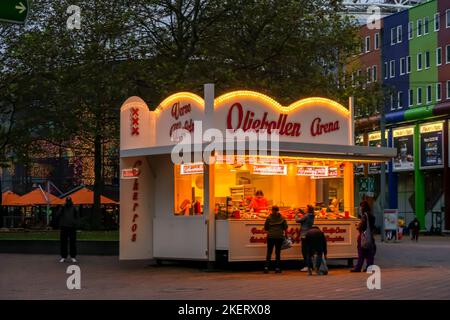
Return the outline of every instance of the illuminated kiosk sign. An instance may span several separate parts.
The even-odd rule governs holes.
[[[253,164],[253,172],[254,174],[265,175],[287,175],[287,165],[283,164]]]
[[[180,166],[180,174],[183,175],[198,174],[202,174],[204,169],[203,168],[203,162],[198,163],[182,164]]]
[[[368,146],[373,147],[381,147],[381,142],[382,144],[381,137],[381,131],[376,131],[368,134]],[[371,174],[380,174],[381,170],[381,163],[369,163],[368,166],[368,173]],[[386,142],[388,139],[388,133],[386,130],[385,135]],[[385,167],[387,172],[389,167],[388,163],[387,162]]]

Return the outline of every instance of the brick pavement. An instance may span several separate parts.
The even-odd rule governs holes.
[[[66,269],[69,264],[59,264],[55,256],[39,255],[0,254],[0,299],[450,299],[450,238],[433,238],[429,237],[416,244],[407,240],[400,243],[378,243],[378,251],[376,262],[382,269],[381,290],[368,290],[365,284],[369,275],[365,273],[356,274],[350,273],[341,261],[330,261],[332,267],[328,276],[309,276],[291,268],[280,274],[272,274],[265,275],[255,266],[242,268],[236,267],[208,272],[197,267],[166,265],[161,267],[151,266],[146,262],[128,263],[121,263],[114,257],[80,256],[80,265],[82,273],[81,290],[67,290],[66,285]]]

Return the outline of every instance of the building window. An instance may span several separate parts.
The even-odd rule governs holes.
[[[390,105],[391,111],[395,110],[394,105],[394,96],[392,93],[390,96]]]
[[[406,68],[407,74],[411,73],[411,58],[409,55],[406,59]]]
[[[417,104],[420,105],[422,104],[422,88],[418,88],[417,91]]]
[[[413,106],[413,101],[414,93],[413,89],[410,89],[409,92],[408,105],[409,107]]]
[[[377,74],[378,76],[377,72],[378,73],[377,67],[375,64],[372,69],[372,78],[373,76],[372,80],[373,82],[377,82]]]
[[[450,9],[447,9],[446,12],[446,28],[450,28]]]
[[[400,26],[397,26],[397,43],[401,43],[402,41],[402,25],[398,25]]]
[[[401,58],[400,61],[400,75],[404,75],[405,74],[406,66],[406,60],[405,58]]]
[[[395,43],[397,42],[396,35],[397,35],[396,28],[392,28],[391,31],[391,45],[397,44]]]
[[[447,99],[450,99],[450,81],[447,81],[446,85],[447,89],[446,87],[447,95]]]
[[[365,71],[367,71],[366,76],[367,74],[367,83],[370,83],[371,81],[372,76],[371,72],[371,68],[370,67]]]
[[[436,99],[437,101],[441,101],[442,99],[442,87],[441,83],[437,83],[436,86]]]
[[[384,79],[388,79],[388,64],[386,61],[384,64],[384,69],[383,71],[384,75]]]
[[[403,92],[401,91],[398,92],[397,101],[397,108],[400,109],[403,107]]]
[[[412,39],[413,37],[413,32],[414,26],[413,22],[409,22],[408,27],[408,39]]]
[[[426,17],[424,19],[424,34],[428,34],[429,32],[429,19],[430,18]]]
[[[439,31],[440,29],[440,14],[438,13],[437,12],[434,16],[434,31]]]
[[[395,76],[395,62],[396,61],[392,60],[390,62],[390,78],[396,77]]]
[[[432,86],[430,85],[427,86],[426,99],[427,103],[431,103],[432,99]]]
[[[442,48],[437,48],[436,51],[436,62],[437,66],[443,65],[442,64]]]
[[[418,71],[422,70],[423,66],[422,65],[422,53],[418,53],[417,58],[417,69]]]
[[[418,20],[417,21],[417,36],[422,36],[422,20],[420,19]]]
[[[446,64],[449,64],[450,62],[450,45],[447,45],[446,48]]]
[[[379,33],[376,33],[374,39],[374,47],[375,45],[374,49],[377,50],[379,49]]]
[[[365,50],[366,54],[368,52],[370,52],[370,38],[369,36],[365,38]]]
[[[425,68],[428,69],[430,68],[430,53],[428,50],[425,54]]]

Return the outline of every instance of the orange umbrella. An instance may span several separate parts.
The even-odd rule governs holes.
[[[13,203],[13,205],[20,206],[46,205],[48,204],[53,205],[64,204],[64,201],[49,193],[38,188],[20,197],[18,200]]]
[[[14,203],[20,199],[20,196],[11,191],[7,191],[3,193],[2,194],[2,205],[5,206],[10,206],[14,205]]]
[[[71,197],[72,199],[73,204],[78,205],[93,205],[94,201],[94,192],[86,188],[82,188],[77,191],[71,194],[66,197]],[[104,196],[100,196],[100,200],[101,204],[118,204],[117,202]]]

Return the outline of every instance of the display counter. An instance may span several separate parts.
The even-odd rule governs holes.
[[[266,233],[264,230],[264,224],[265,220],[249,219],[216,220],[216,249],[228,252],[228,261],[261,261],[265,260],[266,250]],[[319,227],[324,233],[327,239],[328,251],[328,258],[337,259],[352,259],[357,257],[357,225],[360,219],[352,218],[334,220],[328,219],[315,219],[315,225]],[[293,240],[294,244],[292,248],[282,251],[282,260],[298,260],[303,258],[301,254],[300,225],[293,220],[288,220],[288,233]]]

